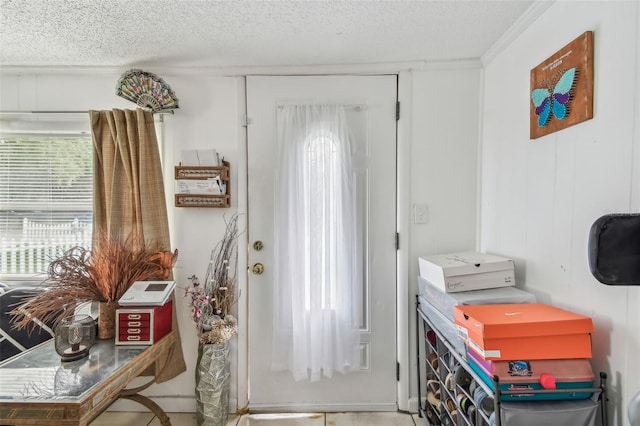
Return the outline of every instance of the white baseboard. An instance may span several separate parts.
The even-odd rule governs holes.
[[[252,413],[276,413],[280,412],[301,413],[324,412],[356,412],[360,411],[365,412],[397,412],[397,403],[379,404],[327,404],[318,405],[308,404],[291,404],[289,403],[280,405],[266,404],[253,404],[249,403],[249,411]]]

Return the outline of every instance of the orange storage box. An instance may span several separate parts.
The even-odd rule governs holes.
[[[545,304],[535,303],[531,304],[460,305],[454,307],[454,316],[459,336],[486,360],[554,359],[591,358],[591,334],[593,330],[592,318]]]

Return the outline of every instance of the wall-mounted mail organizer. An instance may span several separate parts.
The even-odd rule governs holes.
[[[175,166],[175,179],[177,182],[178,190],[175,195],[175,207],[195,207],[226,208],[230,207],[230,191],[229,170],[230,166],[229,162],[222,160],[222,166]]]

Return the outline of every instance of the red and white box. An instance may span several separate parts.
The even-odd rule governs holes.
[[[486,360],[520,360],[592,358],[591,335],[594,329],[592,318],[544,304],[528,304],[463,305],[454,307],[454,316],[459,336]]]
[[[115,345],[151,345],[159,340],[170,332],[172,328],[172,300],[161,306],[154,306],[144,307],[140,306],[132,307],[122,307],[116,310],[116,334]]]

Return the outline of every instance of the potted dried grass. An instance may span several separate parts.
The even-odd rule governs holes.
[[[77,307],[88,302],[96,302],[98,306],[98,338],[107,339],[115,336],[115,312],[117,302],[127,289],[136,281],[168,278],[177,258],[178,251],[170,252],[164,251],[156,244],[145,244],[143,238],[134,232],[124,238],[110,238],[105,235],[99,236],[95,249],[89,250],[82,247],[73,247],[51,262],[48,271],[48,277],[41,285],[45,291],[38,291],[24,303],[10,311],[15,328],[27,328],[36,319],[46,322],[51,321],[56,325],[64,318],[74,314]]]

